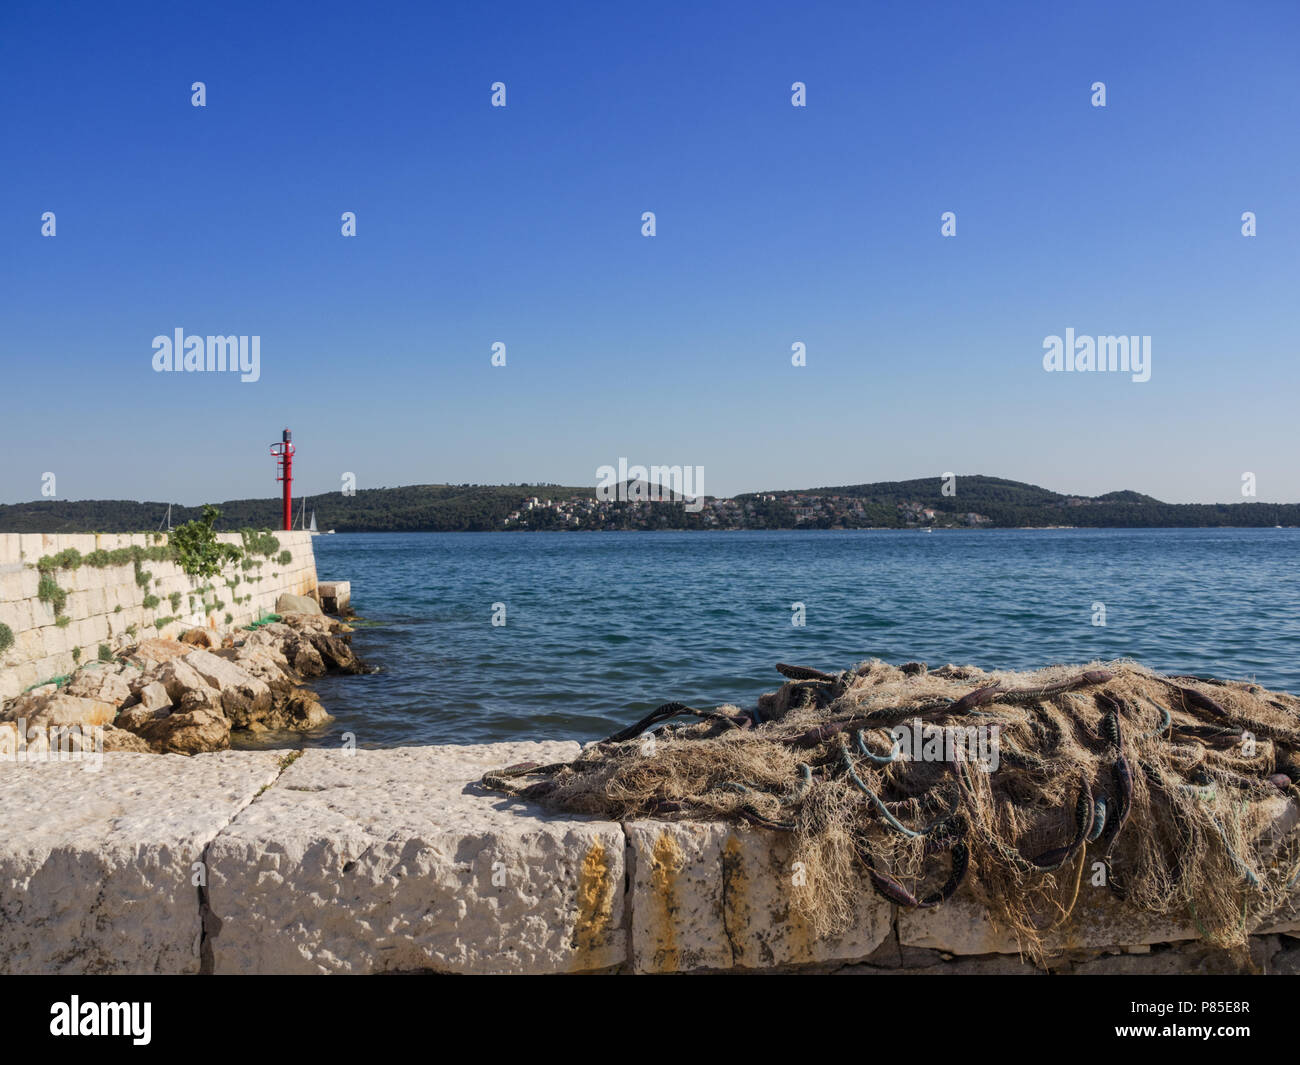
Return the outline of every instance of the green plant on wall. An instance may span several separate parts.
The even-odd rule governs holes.
[[[187,574],[208,577],[217,575],[226,564],[239,560],[242,556],[240,549],[231,544],[226,544],[219,541],[213,527],[220,514],[219,508],[205,504],[201,519],[189,522],[173,530],[171,534],[171,545],[178,563]]]
[[[112,661],[113,657],[110,645],[102,643],[98,645],[98,660],[101,662],[108,662]]]
[[[145,548],[137,545],[108,551],[101,548],[82,556],[74,547],[50,556],[44,556],[35,564],[40,573],[50,573],[60,569],[69,570],[84,566],[103,568],[131,563],[135,565],[138,579],[141,572],[140,564],[146,561],[160,562],[173,561],[175,557],[171,548],[165,545]],[[148,583],[146,578],[139,583]]]
[[[74,647],[72,650],[72,657],[75,663],[79,663],[81,656],[81,651],[80,647]]]
[[[40,573],[49,573],[57,569],[69,570],[78,568],[83,562],[83,558],[78,550],[74,548],[70,548],[51,556],[44,556],[35,564]]]
[[[146,609],[154,609],[160,604],[161,600],[155,595],[149,594],[144,597],[142,606]]]
[[[268,531],[257,532],[251,529],[240,530],[243,543],[245,556],[259,555],[270,557],[280,550],[280,543],[277,538]]]
[[[171,606],[174,611],[178,611],[182,600],[182,593],[178,591],[170,593],[168,597]]]
[[[0,655],[4,654],[13,646],[14,638],[11,628],[6,624],[0,622]]]
[[[38,583],[38,598],[42,601],[48,603],[57,615],[61,613],[67,601],[67,592],[61,588],[49,573],[42,573]]]

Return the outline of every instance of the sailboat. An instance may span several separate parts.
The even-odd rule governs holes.
[[[317,527],[315,511],[313,509],[310,520],[310,524],[306,523],[305,498],[303,498],[298,523],[298,528],[311,534],[315,535],[319,535],[319,531]]]

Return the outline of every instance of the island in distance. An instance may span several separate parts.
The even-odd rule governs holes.
[[[1172,504],[1133,491],[1117,491],[1094,497],[1067,495],[1029,484],[983,475],[957,475],[950,485],[941,477],[842,486],[741,494],[730,498],[704,496],[701,503],[636,501],[636,486],[621,486],[620,499],[600,500],[594,486],[434,484],[328,493],[307,497],[322,526],[342,532],[416,532],[539,531],[704,530],[1111,527],[1300,527],[1300,503]],[[0,506],[0,532],[123,532],[156,530],[167,511],[168,502],[44,500]],[[222,501],[222,526],[274,528],[281,522],[279,498]],[[174,505],[171,519],[178,524],[199,516],[202,508]]]

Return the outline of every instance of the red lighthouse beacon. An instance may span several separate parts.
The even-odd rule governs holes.
[[[292,524],[292,460],[295,450],[291,438],[291,432],[287,428],[283,430],[282,440],[280,443],[270,445],[270,453],[278,459],[278,472],[277,480],[283,482],[283,530],[290,531]]]

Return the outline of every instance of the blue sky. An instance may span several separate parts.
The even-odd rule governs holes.
[[[1255,472],[1260,500],[1299,500],[1297,338],[1300,8],[1293,4],[1000,4],[691,4],[63,5],[8,2],[0,9],[0,350],[4,387],[0,502],[39,498],[42,472],[56,472],[59,498],[145,498],[189,503],[277,493],[268,444],[293,427],[301,492],[336,491],[345,470],[363,487],[444,481],[589,483],[607,462],[703,465],[708,494],[960,473],[998,474],[1073,493],[1132,488],[1174,501],[1239,501],[1242,472]],[[176,330],[261,336],[261,380],[152,371],[152,337]],[[1152,336],[1152,378],[1045,373],[1042,340],[1065,332]],[[341,212],[357,212],[357,237],[340,236]],[[957,237],[940,237],[942,212],[957,212]],[[807,83],[807,108],[790,106],[792,82]],[[492,82],[507,84],[507,107],[490,107]],[[1107,107],[1090,106],[1092,82],[1107,83]],[[207,107],[190,106],[193,81],[206,82]],[[1245,210],[1257,212],[1258,236],[1240,235]],[[808,366],[790,366],[793,342],[807,344]],[[41,237],[42,212],[56,212],[57,236]],[[657,236],[641,236],[642,211],[656,212]],[[507,366],[489,365],[494,341],[507,344]]]

